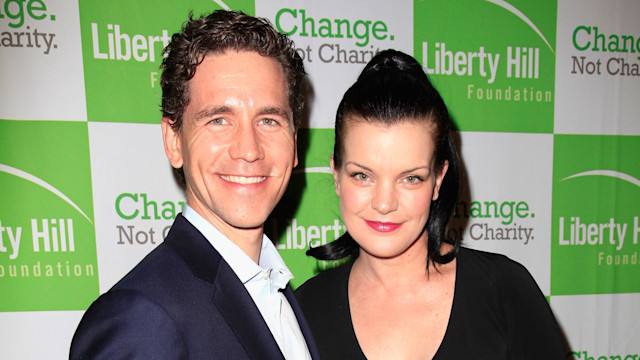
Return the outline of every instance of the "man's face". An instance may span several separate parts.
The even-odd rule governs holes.
[[[293,168],[297,165],[296,136],[292,123],[292,114],[287,97],[284,73],[278,61],[253,52],[231,50],[219,55],[207,55],[189,84],[190,101],[184,112],[182,131],[176,132],[170,127],[168,119],[163,119],[163,131],[166,151],[172,165],[177,168],[183,166],[187,188],[187,201],[191,207],[227,236],[241,229],[261,229],[264,222],[284,193]]]

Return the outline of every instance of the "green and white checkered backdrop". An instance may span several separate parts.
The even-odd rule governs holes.
[[[187,17],[226,7],[270,19],[278,30],[291,36],[304,59],[312,84],[308,120],[298,137],[301,160],[285,197],[265,226],[295,275],[294,287],[333,263],[318,262],[304,255],[306,248],[333,240],[344,232],[329,170],[335,110],[342,94],[376,51],[394,47],[418,58],[446,101],[459,132],[458,142],[464,166],[463,190],[448,236],[462,237],[464,246],[505,254],[527,266],[547,298],[563,330],[574,359],[640,359],[640,341],[640,2],[633,0],[398,0],[254,0],[126,1],[0,0],[0,354],[7,359],[66,359],[71,337],[84,310],[162,240],[174,217],[186,203],[165,156],[161,142],[159,68],[162,48]]]

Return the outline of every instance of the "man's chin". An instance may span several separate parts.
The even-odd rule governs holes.
[[[266,217],[258,216],[253,217],[244,219],[229,219],[228,224],[233,227],[240,230],[258,230],[263,229],[265,220],[266,222]]]
[[[244,224],[240,223],[238,224],[229,224],[233,227],[240,230],[258,230],[263,229],[264,222],[258,225],[252,224]]]

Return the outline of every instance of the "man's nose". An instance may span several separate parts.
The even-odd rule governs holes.
[[[257,129],[252,125],[242,124],[238,128],[232,141],[233,141],[230,148],[230,155],[232,159],[240,159],[249,162],[253,162],[262,159],[264,155],[262,147],[260,135],[257,133]]]

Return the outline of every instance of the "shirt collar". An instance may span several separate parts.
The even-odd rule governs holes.
[[[243,284],[245,284],[259,275],[265,279],[270,278],[272,286],[278,289],[283,289],[293,276],[275,247],[269,238],[263,234],[259,263],[257,264],[243,251],[193,209],[186,204],[183,215],[211,244],[220,254],[225,261],[227,262]]]

